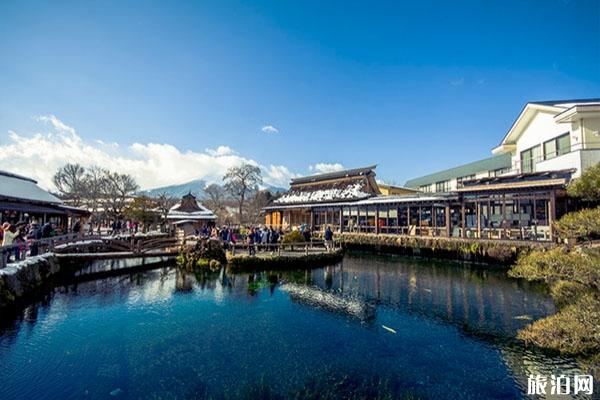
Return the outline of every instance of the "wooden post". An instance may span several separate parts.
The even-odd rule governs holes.
[[[464,238],[466,237],[466,224],[465,211],[465,207],[464,198],[461,202],[461,237]]]
[[[552,189],[550,195],[550,199],[548,213],[548,221],[550,229],[549,234],[549,239],[554,242],[554,229],[553,224],[556,217],[556,194],[554,189]]]
[[[343,231],[343,207],[340,207],[339,215],[339,219],[340,233],[344,232]]]
[[[476,208],[477,228],[477,236],[480,240],[481,236],[481,226],[480,219],[481,221],[480,214],[480,205],[479,201],[477,201],[475,202]]]
[[[375,233],[378,234],[379,234],[379,207],[378,203],[375,207]]]
[[[450,206],[447,204],[445,207],[445,217],[446,237],[450,237],[451,235],[451,223],[450,210]]]

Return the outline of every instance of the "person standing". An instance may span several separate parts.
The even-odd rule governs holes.
[[[249,252],[249,255],[252,256],[256,254],[255,245],[255,234],[254,229],[251,229],[248,234],[247,240]]]
[[[332,231],[330,226],[327,226],[324,237],[325,237],[325,246],[327,251],[330,251],[333,247],[333,231]]]
[[[18,243],[15,248],[15,239],[18,235],[18,231],[16,230],[15,226],[8,223],[6,223],[2,226],[4,233],[2,243],[2,247],[12,247],[8,252],[8,256],[10,259],[10,254],[13,253],[15,254],[15,261],[18,261],[19,251]]]

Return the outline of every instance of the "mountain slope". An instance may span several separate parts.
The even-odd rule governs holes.
[[[146,190],[140,193],[153,197],[165,192],[169,195],[176,198],[180,198],[185,195],[191,192],[191,193],[198,198],[202,198],[204,195],[204,189],[206,186],[206,182],[201,179],[197,179],[189,182]]]

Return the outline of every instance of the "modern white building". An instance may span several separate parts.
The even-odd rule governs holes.
[[[512,161],[511,173],[523,173],[575,169],[573,177],[579,176],[584,170],[600,161],[600,99],[534,102],[526,105],[498,147],[491,151],[495,154],[510,154]]]
[[[566,100],[534,102],[527,103],[499,145],[492,150],[493,157],[434,173],[407,181],[405,186],[418,189],[424,192],[451,192],[461,187],[464,181],[498,176],[523,174],[535,172],[554,171],[574,169],[573,177],[578,177],[584,170],[600,161],[600,99]]]

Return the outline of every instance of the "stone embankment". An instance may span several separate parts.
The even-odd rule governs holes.
[[[53,278],[61,272],[61,267],[56,256],[52,253],[48,253],[38,256],[34,256],[20,262],[10,264],[6,267],[0,270],[0,309],[19,301],[27,297],[34,295],[51,282]]]
[[[519,254],[533,250],[554,247],[554,243],[539,241],[498,240],[451,238],[439,237],[399,236],[401,235],[385,234],[344,233],[336,235],[335,240],[340,243],[346,248],[392,252],[412,256],[446,259],[479,263],[500,264],[508,267],[515,262]]]

